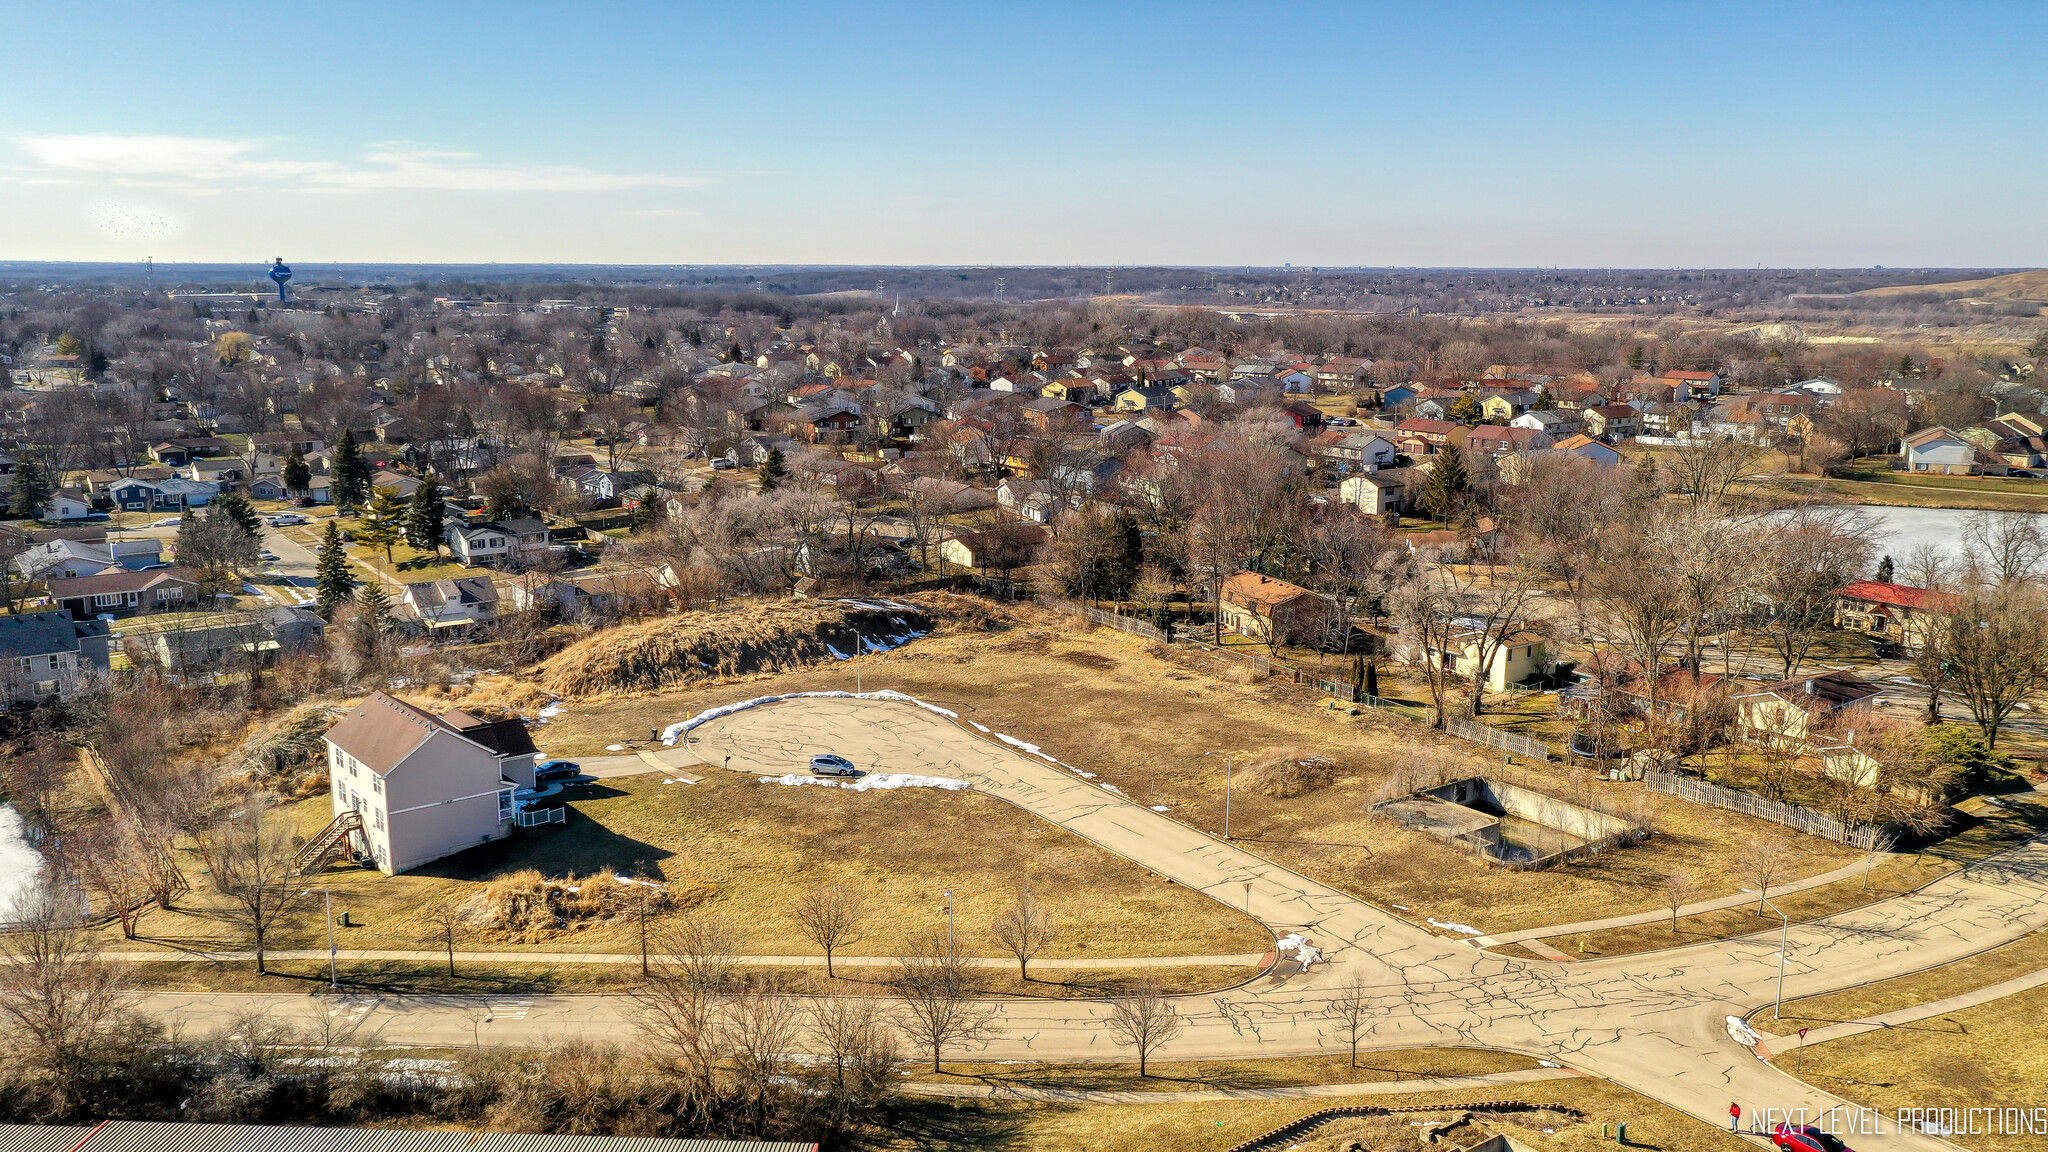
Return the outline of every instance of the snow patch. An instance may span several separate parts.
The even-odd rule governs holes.
[[[1165,812],[1170,811],[1169,807],[1164,805],[1153,805],[1150,809],[1156,812]]]
[[[1477,936],[1486,934],[1481,930],[1461,923],[1439,921],[1433,918],[1427,918],[1427,923],[1435,927]]]
[[[626,750],[625,746],[620,744],[607,745],[605,751],[618,752]]]
[[[793,693],[758,697],[709,709],[688,719],[673,723],[661,731],[664,746],[673,746],[687,732],[718,718],[780,701],[808,698],[827,698],[873,700],[883,700],[906,703],[949,718],[958,719],[957,713],[893,690],[881,690],[874,692],[820,691]]]
[[[907,774],[884,774],[869,774],[853,781],[823,778],[800,774],[791,774],[780,777],[763,776],[758,778],[761,783],[791,786],[820,786],[842,788],[858,792],[919,787],[938,788],[948,790],[964,790],[972,788],[971,782],[957,779]]]
[[[845,661],[851,658],[849,655],[840,651],[834,646],[828,643],[826,647],[830,655],[837,660]]]
[[[985,726],[973,721],[967,721],[970,725],[982,733],[986,734],[990,733],[990,729]]]

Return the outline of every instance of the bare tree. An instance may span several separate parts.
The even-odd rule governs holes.
[[[2044,531],[2032,515],[2005,512],[1972,512],[1961,516],[1962,536],[1971,564],[1987,579],[2001,586],[2009,586],[2039,577],[2048,559],[2048,531]]]
[[[1750,473],[1764,454],[1764,448],[1730,439],[1698,441],[1676,449],[1662,460],[1665,472],[1673,478],[1678,489],[1689,497],[1693,507],[1716,506],[1724,503],[1729,489],[1734,483]]]
[[[1113,1000],[1107,1027],[1120,1041],[1137,1052],[1141,1077],[1149,1077],[1148,1062],[1154,1052],[1178,1035],[1182,1022],[1172,999],[1164,994],[1155,981],[1147,979],[1134,986],[1130,992]]]
[[[1736,867],[1742,875],[1756,885],[1758,898],[1756,910],[1761,915],[1770,886],[1785,878],[1799,856],[1784,839],[1766,835],[1752,840],[1743,848],[1736,862]]]
[[[1058,936],[1057,929],[1051,916],[1028,888],[1019,887],[1014,904],[996,917],[991,926],[992,935],[1003,949],[1018,960],[1020,979],[1028,981],[1028,963]]]
[[[1867,517],[1848,509],[1810,508],[1798,510],[1768,529],[1746,535],[1743,566],[1752,573],[1757,594],[1754,627],[1781,662],[1783,678],[1791,678],[1823,634],[1833,629],[1836,591],[1866,567],[1874,547],[1874,523]]]
[[[1326,1014],[1336,1021],[1349,1046],[1351,1067],[1357,1068],[1359,1045],[1364,1036],[1370,1034],[1373,1020],[1379,1011],[1369,991],[1369,987],[1363,976],[1353,975],[1327,1003]]]
[[[838,948],[855,942],[859,939],[867,921],[867,909],[864,900],[855,892],[843,886],[829,884],[813,888],[802,897],[787,915],[805,938],[823,951],[828,978],[834,977],[834,954]]]
[[[83,902],[54,875],[47,875],[34,894],[11,910],[12,929],[0,935],[0,1024],[18,1052],[50,1073],[61,1074],[88,1064],[95,1044],[118,1025],[127,1007],[120,970],[100,956],[93,933],[82,924]]]
[[[1993,748],[2008,717],[2048,682],[2048,606],[2041,595],[2019,586],[1972,592],[1935,629],[1935,645],[1939,651],[1947,688],[1960,698],[1981,730],[1987,750]]]
[[[906,1034],[923,1050],[930,1052],[934,1074],[940,1071],[943,1050],[985,1039],[990,1033],[994,1010],[973,1000],[967,965],[949,941],[942,937],[928,937],[915,942],[898,959],[898,972],[893,982],[901,996],[900,1023]]]
[[[1704,894],[1704,888],[1693,873],[1681,869],[1666,872],[1658,888],[1663,903],[1670,913],[1670,926],[1673,934],[1677,935],[1680,911],[1684,906],[1698,901]]]
[[[900,1052],[885,1014],[875,1000],[825,997],[814,1002],[811,1009],[811,1036],[829,1064],[836,1096],[849,1107],[864,1111],[871,1110],[889,1095],[899,1075]]]
[[[259,792],[245,797],[243,809],[202,832],[198,839],[199,850],[209,867],[212,886],[225,899],[214,914],[249,933],[253,941],[257,973],[264,974],[266,945],[269,934],[298,910],[309,895],[298,866],[291,828]]]
[[[727,996],[721,1016],[722,1050],[755,1131],[762,1130],[788,1078],[789,1054],[797,1048],[804,1032],[805,1006],[775,974],[758,986]]]
[[[684,1099],[704,1109],[715,1096],[720,1068],[728,1057],[731,1034],[722,1024],[725,1002],[734,983],[738,942],[732,928],[714,917],[687,916],[660,934],[661,953],[655,957],[650,976],[634,994],[638,1030],[654,1067],[680,1084]]]

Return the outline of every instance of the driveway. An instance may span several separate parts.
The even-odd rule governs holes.
[[[1776,932],[1647,954],[1568,962],[1530,961],[1478,952],[1139,805],[1054,763],[1007,746],[913,703],[875,699],[821,698],[783,701],[727,715],[696,727],[685,746],[703,761],[776,776],[796,769],[822,740],[870,770],[960,778],[1169,879],[1247,912],[1279,933],[1300,932],[1329,959],[1308,973],[1277,974],[1226,992],[1179,998],[1184,1027],[1155,1059],[1252,1058],[1342,1050],[1346,1043],[1328,1012],[1333,993],[1355,986],[1373,1005],[1366,1047],[1475,1046],[1520,1052],[1610,1080],[1718,1126],[1732,1100],[1755,1120],[1856,1113],[1848,1102],[1796,1080],[1730,1037],[1725,1021],[1771,1005],[1781,973]],[[2038,840],[1915,892],[1791,929],[1782,980],[1786,999],[1814,995],[1949,963],[2048,925],[2048,840]],[[256,1006],[291,1016],[372,1012],[385,1041],[429,1046],[470,1042],[532,1044],[571,1034],[621,1035],[631,1029],[632,1002],[623,996],[537,996],[508,1001],[445,996],[319,1000],[298,996],[157,993],[144,1002],[164,1017],[212,1027]],[[1104,1028],[1109,1005],[1090,1001],[1004,1001],[990,1005],[998,1025],[994,1037],[954,1058],[1057,1061],[1129,1059]],[[1850,1136],[1864,1150],[1953,1148],[1931,1136],[1888,1130]]]

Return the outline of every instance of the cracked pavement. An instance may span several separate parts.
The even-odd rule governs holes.
[[[913,704],[876,699],[816,698],[771,703],[702,723],[687,746],[706,763],[769,776],[803,771],[812,753],[846,754],[866,771],[957,777],[1146,868],[1249,914],[1280,934],[1299,932],[1321,948],[1328,962],[1307,973],[1271,974],[1231,990],[1179,998],[1183,1029],[1153,1059],[1260,1058],[1340,1050],[1347,1045],[1326,1006],[1354,978],[1365,984],[1376,1014],[1363,1047],[1470,1046],[1519,1052],[1610,1080],[1720,1127],[1733,1101],[1751,1118],[1804,1110],[1807,1121],[1855,1115],[1855,1105],[1792,1078],[1729,1036],[1725,1018],[1771,1007],[1779,978],[1778,931],[1652,953],[1559,963],[1493,955],[1446,938],[1147,808],[1055,764],[994,740]],[[2048,841],[2038,839],[1910,894],[1790,928],[1784,998],[1816,995],[1949,963],[2048,925]],[[624,1036],[632,1027],[625,996],[523,996],[517,1017],[494,1013],[491,999],[447,996],[381,997],[370,1015],[385,1042],[411,1044],[531,1044],[574,1032]],[[1103,1027],[1110,1008],[1101,1001],[996,1001],[998,1026],[990,1040],[952,1054],[953,1059],[1058,1061],[1129,1058]],[[158,993],[143,997],[146,1008],[189,1024],[209,1025],[258,1004],[283,1016],[326,1010],[305,996]],[[1880,1131],[1844,1133],[1858,1150],[1954,1148],[1940,1138],[1895,1129],[1887,1115]]]

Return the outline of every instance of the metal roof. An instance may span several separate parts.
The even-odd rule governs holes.
[[[107,1121],[94,1128],[0,1124],[0,1152],[817,1152],[817,1144],[809,1143],[447,1131],[432,1131],[121,1121]]]

